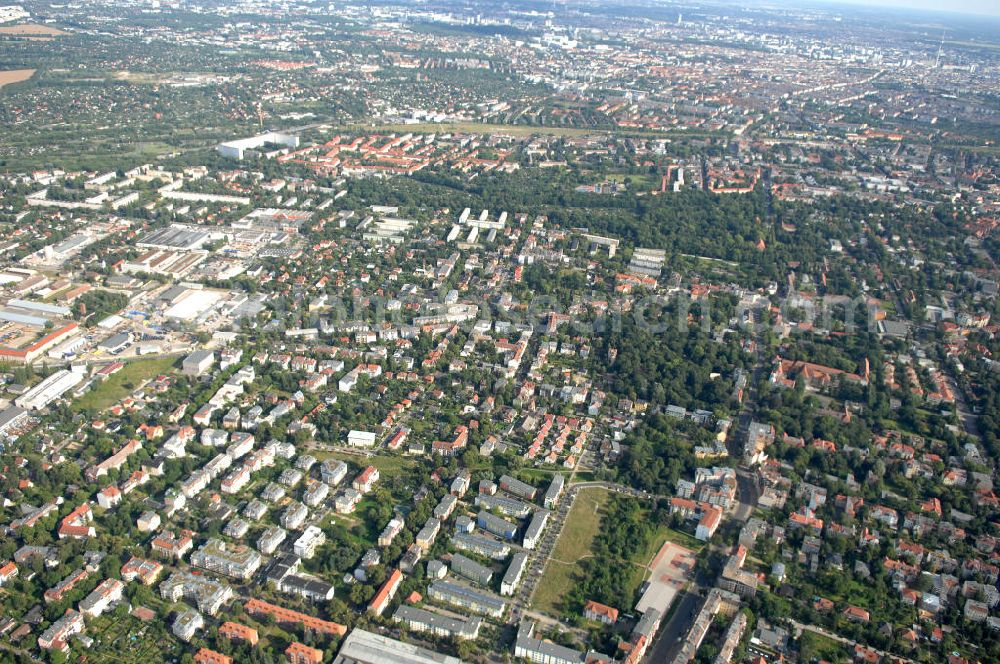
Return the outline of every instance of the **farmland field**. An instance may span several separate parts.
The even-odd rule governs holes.
[[[18,70],[8,70],[0,71],[0,89],[7,85],[28,80],[33,76],[36,70],[34,69],[22,69]]]
[[[0,36],[8,36],[25,37],[33,39],[48,39],[69,34],[63,30],[50,26],[35,24],[20,24],[22,25],[0,26]]]

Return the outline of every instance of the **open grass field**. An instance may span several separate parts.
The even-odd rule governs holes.
[[[330,450],[310,449],[309,453],[320,461],[332,458],[355,464],[363,467],[369,465],[375,466],[384,477],[390,475],[394,476],[413,469],[418,463],[413,459],[398,455],[378,455],[367,457]]]
[[[533,601],[533,608],[538,610],[555,614],[559,612],[559,603],[576,581],[577,576],[582,573],[579,563],[590,555],[592,544],[599,530],[604,508],[612,495],[604,488],[588,488],[580,491],[571,509],[552,555],[543,573],[543,578],[536,590]]]
[[[800,641],[800,661],[823,661],[838,662],[849,661],[849,653],[844,645],[823,635],[804,629]]]
[[[647,561],[658,552],[664,543],[669,541],[697,552],[701,550],[705,545],[705,543],[686,533],[672,529],[666,526],[660,526],[655,535],[650,541],[644,553],[647,557]],[[640,555],[640,562],[643,558]]]
[[[100,411],[110,407],[138,387],[143,382],[158,375],[169,372],[174,362],[174,358],[158,358],[129,361],[124,368],[82,396],[72,404],[72,409],[76,411],[91,410]]]
[[[18,70],[8,70],[0,71],[0,89],[7,85],[28,80],[35,74],[36,70],[34,69],[22,69]]]
[[[568,480],[570,474],[570,470],[557,469],[530,468],[517,471],[518,479],[535,485],[544,491],[552,480],[555,474],[560,474],[565,475]]]

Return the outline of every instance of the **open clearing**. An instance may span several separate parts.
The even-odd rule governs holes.
[[[592,548],[612,493],[603,488],[595,487],[581,490],[572,507],[560,536],[544,570],[532,602],[532,609],[556,615],[560,613],[563,599],[583,575],[582,562],[592,556]],[[647,578],[651,584],[639,603],[643,606],[668,607],[676,594],[689,580],[696,553],[704,544],[683,533],[661,526],[652,535],[649,543],[630,560],[631,572],[625,584],[628,593],[634,595]]]
[[[590,555],[593,542],[599,530],[605,506],[611,495],[605,488],[588,488],[580,491],[574,502],[554,550],[546,566],[540,583],[536,590],[532,604],[534,609],[557,614],[561,602],[582,572],[579,563]]]
[[[0,88],[2,88],[6,85],[25,81],[31,78],[37,70],[34,69],[23,69],[19,70],[10,70],[0,71]]]
[[[800,656],[802,661],[816,661],[820,660],[835,661],[844,661],[849,655],[845,646],[838,642],[825,636],[809,630],[803,630],[800,642]]]
[[[352,454],[335,450],[326,450],[311,447],[308,452],[320,461],[332,458],[362,466],[372,465],[386,476],[397,476],[416,467],[416,461],[411,458],[397,455],[384,455],[374,454],[369,457],[359,454]]]
[[[112,406],[136,388],[145,381],[158,375],[169,372],[174,362],[173,358],[160,358],[156,359],[137,360],[128,362],[125,367],[85,394],[72,404],[72,410],[77,411],[91,409],[97,411],[101,411]]]

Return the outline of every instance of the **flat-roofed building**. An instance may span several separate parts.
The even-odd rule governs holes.
[[[453,537],[451,541],[452,545],[459,550],[467,551],[496,560],[501,560],[505,559],[510,555],[511,549],[509,545],[501,542],[477,535],[463,532],[458,532]]]
[[[487,586],[493,578],[493,570],[459,553],[452,554],[450,565],[451,571],[482,586]]]
[[[159,590],[162,598],[175,602],[183,598],[195,602],[199,610],[211,615],[215,615],[223,605],[233,594],[232,588],[222,582],[200,574],[195,574],[188,572],[175,572],[166,580],[160,584]]]
[[[526,621],[520,625],[515,643],[514,657],[542,664],[584,664],[587,660],[587,653],[556,644],[550,641],[534,638],[534,623]]]
[[[538,489],[535,487],[519,480],[508,475],[501,475],[499,482],[499,486],[501,490],[530,501],[535,499]]]
[[[478,617],[463,619],[443,615],[417,607],[409,606],[404,604],[399,607],[393,615],[395,621],[405,624],[410,630],[420,632],[427,632],[440,637],[462,639],[477,639],[482,623],[482,619]]]
[[[184,374],[191,376],[199,376],[207,372],[215,364],[215,352],[207,350],[199,350],[192,353],[185,358],[182,363],[182,370]]]
[[[376,433],[357,430],[351,430],[347,436],[347,445],[354,447],[371,447],[375,445],[376,441]]]
[[[241,544],[232,545],[217,539],[210,539],[200,548],[191,555],[190,561],[191,565],[231,577],[244,580],[249,579],[260,566],[263,561],[262,556],[256,551],[248,546]]]
[[[448,581],[439,580],[432,583],[428,590],[428,596],[437,601],[463,608],[471,612],[484,614],[496,618],[501,618],[506,608],[506,601],[493,594]]]
[[[223,142],[216,146],[216,150],[222,156],[242,161],[247,152],[254,152],[271,144],[285,148],[294,149],[299,146],[299,137],[291,134],[273,131],[246,138]]]
[[[462,661],[457,658],[378,634],[355,628],[343,641],[339,652],[332,664],[462,664]]]
[[[23,395],[15,399],[15,406],[28,410],[41,410],[57,399],[84,380],[84,374],[75,371],[59,370],[43,380]]]
[[[15,406],[11,406],[0,412],[0,437],[11,438],[15,436],[19,429],[27,424],[30,419],[30,415],[26,409]]]
[[[525,530],[523,538],[523,545],[525,549],[532,550],[536,547],[539,541],[550,516],[550,511],[542,509],[535,512],[531,520]]]
[[[500,591],[501,595],[510,596],[514,594],[522,579],[529,559],[527,554],[523,552],[516,552],[513,557],[510,564],[501,581]]]
[[[204,627],[204,618],[199,612],[193,609],[186,609],[179,614],[175,619],[172,628],[172,633],[183,641],[188,642],[193,638],[197,631]]]
[[[309,526],[304,530],[302,534],[293,544],[293,550],[296,555],[304,559],[308,559],[315,555],[316,550],[325,543],[326,537],[323,531],[317,526]]]

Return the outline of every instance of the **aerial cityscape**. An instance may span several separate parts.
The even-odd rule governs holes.
[[[978,0],[869,3],[627,0],[80,0],[0,5],[0,663],[561,664],[1000,663],[1000,184],[1000,8]]]

